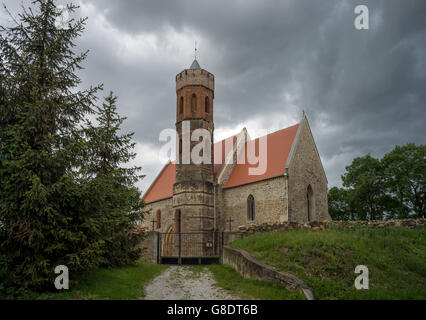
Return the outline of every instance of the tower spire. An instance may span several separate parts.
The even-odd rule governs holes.
[[[201,69],[201,68],[197,60],[197,41],[195,41],[194,52],[194,60],[189,69]]]

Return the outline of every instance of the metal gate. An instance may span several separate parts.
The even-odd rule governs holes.
[[[157,262],[164,264],[202,264],[215,263],[219,262],[223,244],[223,233],[218,231],[209,231],[205,232],[194,232],[164,233],[159,234],[158,253],[159,261]]]

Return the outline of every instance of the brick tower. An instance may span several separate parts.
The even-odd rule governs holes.
[[[174,232],[193,232],[210,231],[214,229],[213,186],[213,135],[214,131],[213,114],[214,84],[214,75],[201,68],[195,59],[190,68],[182,71],[176,77],[177,106],[176,111],[176,129],[178,136],[177,150],[176,179],[173,189]],[[191,141],[192,133],[198,129],[206,129],[210,138],[210,142],[204,141],[211,154],[207,153],[203,156],[211,158],[209,163],[195,163],[190,155],[194,147],[204,140],[202,137],[199,141]],[[184,133],[190,131],[191,137]]]

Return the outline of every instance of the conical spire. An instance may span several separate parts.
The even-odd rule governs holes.
[[[195,58],[192,64],[191,63],[190,69],[201,69],[201,68],[197,60]]]

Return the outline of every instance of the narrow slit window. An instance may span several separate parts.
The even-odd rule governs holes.
[[[182,97],[180,98],[179,109],[179,114],[183,114],[184,102],[184,98]]]
[[[250,196],[247,199],[247,219],[251,221],[254,221],[255,219],[255,200],[253,196],[252,195],[248,195]]]
[[[205,113],[208,113],[206,114],[210,113],[210,101],[209,97],[206,97],[205,100]]]
[[[196,112],[197,106],[197,98],[195,94],[193,94],[191,100],[191,112]]]

